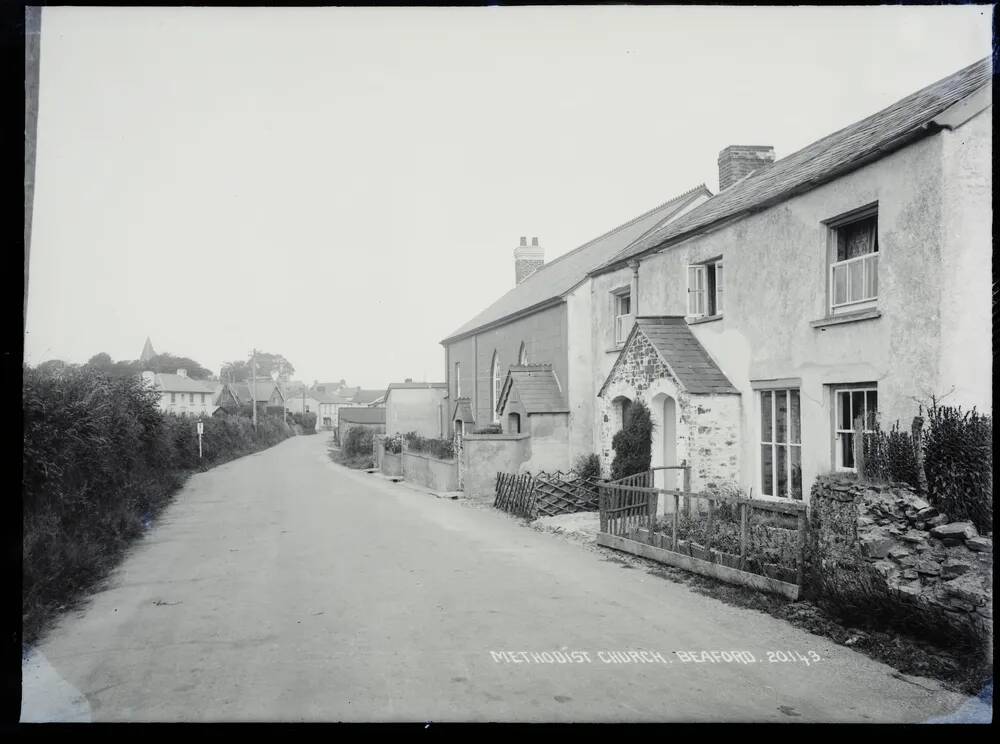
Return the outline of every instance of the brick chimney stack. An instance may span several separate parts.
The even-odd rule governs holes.
[[[544,264],[544,249],[538,245],[538,237],[533,237],[529,247],[527,243],[527,238],[522,236],[518,248],[514,250],[516,284],[520,284]]]
[[[773,146],[750,146],[732,145],[721,151],[718,157],[719,179],[719,190],[722,191],[751,173],[772,164],[775,159]]]

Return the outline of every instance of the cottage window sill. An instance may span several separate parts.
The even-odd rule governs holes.
[[[829,326],[874,319],[881,317],[882,313],[876,309],[869,309],[861,311],[826,317],[818,320],[811,321],[810,324],[813,328],[824,329]]]
[[[723,314],[715,314],[717,315],[705,316],[697,317],[688,319],[687,322],[690,325],[700,324],[712,322],[720,320],[724,317]]]
[[[621,352],[624,347],[624,343],[613,346],[612,348],[606,349],[606,353],[610,354],[613,353],[617,353]]]

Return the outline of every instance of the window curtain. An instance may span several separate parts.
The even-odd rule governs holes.
[[[877,221],[874,217],[846,227],[839,231],[841,238],[839,242],[838,260],[842,261],[875,252],[877,251]]]

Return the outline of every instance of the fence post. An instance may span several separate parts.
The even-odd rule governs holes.
[[[748,512],[749,504],[741,498],[739,502],[740,516],[740,569],[744,568],[747,551]]]
[[[687,465],[686,459],[682,461],[683,473],[683,486],[682,490],[687,494],[691,491],[691,487],[690,466]],[[690,516],[690,498],[685,495],[684,498],[684,511],[686,516]]]
[[[715,502],[714,499],[708,498],[708,505],[707,532],[708,539],[706,548],[711,551],[713,544],[713,523]]]
[[[853,451],[855,468],[860,479],[864,480],[865,476],[864,439],[864,418],[862,414],[855,417],[853,424],[854,430]]]
[[[911,432],[916,468],[917,486],[920,493],[925,494],[928,492],[928,485],[924,465],[924,451],[922,433],[924,421],[923,416],[919,415],[912,420]]]
[[[598,505],[600,528],[600,532],[607,532],[607,500],[606,487],[602,484],[598,484]]]
[[[675,491],[674,496],[674,508],[672,518],[672,548],[676,553],[678,546],[678,529],[679,507],[679,496]]]

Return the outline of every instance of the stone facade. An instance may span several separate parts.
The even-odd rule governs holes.
[[[693,490],[712,489],[738,481],[740,472],[740,396],[719,394],[689,394],[671,373],[659,353],[641,333],[636,332],[623,350],[598,401],[598,423],[602,474],[608,478],[614,454],[611,444],[615,433],[622,428],[620,399],[642,400],[650,407],[654,426],[652,466],[677,465],[686,462],[691,466],[691,486]],[[669,421],[669,399],[673,400],[674,422]]]
[[[980,536],[970,522],[952,522],[905,484],[869,484],[839,476],[821,476],[814,483],[811,496],[810,532],[816,570],[822,571],[825,577],[835,577],[838,571],[855,573],[859,566],[869,565],[880,576],[888,590],[927,612],[943,610],[946,617],[957,624],[969,624],[983,633],[992,625],[992,536]]]

